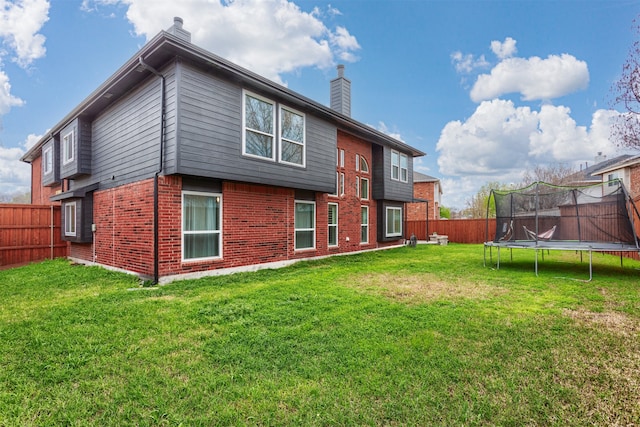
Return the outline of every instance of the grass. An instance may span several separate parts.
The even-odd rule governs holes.
[[[156,288],[143,288],[134,278],[95,267],[76,266],[60,259],[0,272],[0,425],[208,425],[499,425],[503,426],[640,425],[640,263],[627,260],[621,270],[618,257],[594,255],[594,281],[586,283],[559,277],[588,278],[588,265],[571,253],[553,252],[541,262],[538,278],[533,272],[533,252],[514,251],[514,261],[502,261],[500,271],[482,265],[483,247],[476,245],[422,246],[302,262],[283,269],[179,282]]]

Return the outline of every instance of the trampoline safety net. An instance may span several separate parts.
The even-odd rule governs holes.
[[[496,226],[494,244],[508,246],[520,244],[525,245],[536,245],[574,247],[587,246],[594,250],[615,250],[618,246],[627,250],[634,248],[638,250],[638,233],[640,218],[638,211],[619,179],[588,186],[558,186],[542,182],[537,182],[527,187],[514,190],[492,190],[496,212]]]

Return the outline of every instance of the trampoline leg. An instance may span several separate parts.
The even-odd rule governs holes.
[[[497,265],[496,269],[499,269],[500,267],[500,248],[501,250],[500,246],[498,246],[497,251]]]
[[[536,247],[535,252],[535,273],[537,277],[538,275],[538,250]]]
[[[589,272],[590,276],[588,281],[589,283],[592,279],[592,252],[593,251],[589,250]]]

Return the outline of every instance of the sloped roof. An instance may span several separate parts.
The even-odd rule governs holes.
[[[575,184],[585,183],[588,184],[602,181],[601,180],[601,171],[610,167],[615,164],[625,161],[634,156],[625,154],[609,159],[605,160],[583,169],[567,177],[565,182]]]
[[[438,182],[441,180],[440,179],[424,174],[414,171],[413,172],[413,181],[414,183],[423,182]]]
[[[627,155],[626,158],[616,158],[620,160],[613,163],[608,164],[598,168],[594,173],[594,175],[602,175],[608,172],[630,166],[640,163],[640,155],[631,156],[633,155]],[[619,157],[625,157],[624,155]],[[600,164],[597,165],[600,166]]]
[[[387,146],[409,153],[414,157],[424,156],[425,153],[372,127],[351,118],[257,74],[178,37],[166,31],[162,31],[148,42],[130,59],[83,101],[70,112],[33,146],[20,160],[30,163],[39,156],[43,144],[60,131],[75,118],[82,116],[90,120],[151,75],[151,71],[141,66],[142,62],[158,70],[170,61],[178,58],[225,76],[231,80],[285,100],[294,106],[312,111],[319,117],[334,123],[341,129],[380,145]]]

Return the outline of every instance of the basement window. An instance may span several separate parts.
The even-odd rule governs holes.
[[[222,198],[220,194],[193,192],[183,192],[182,199],[182,261],[213,259],[220,258],[222,254],[221,230],[222,218]]]

